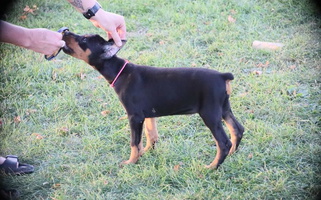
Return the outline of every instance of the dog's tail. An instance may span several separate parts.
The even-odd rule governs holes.
[[[223,79],[226,80],[234,80],[234,77],[232,73],[222,73]]]
[[[230,82],[230,81],[234,79],[234,77],[232,73],[224,73],[222,74],[224,81],[225,79],[226,85],[226,91],[229,96],[232,92],[232,88]]]

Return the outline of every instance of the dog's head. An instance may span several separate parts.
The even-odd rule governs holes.
[[[63,36],[63,40],[64,40],[66,44],[63,48],[63,50],[65,53],[77,58],[83,60],[89,64],[94,66],[98,63],[101,63],[102,60],[106,60],[111,58],[116,55],[116,54],[122,47],[126,42],[125,40],[122,40],[123,45],[120,47],[117,46],[112,39],[107,41],[99,35],[78,35],[68,31],[66,31]]]

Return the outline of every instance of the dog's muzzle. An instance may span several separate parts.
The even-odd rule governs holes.
[[[47,56],[49,55],[46,55],[44,56],[46,60],[50,61],[51,60],[57,56],[60,52],[62,50],[63,46],[61,48],[51,55]],[[69,31],[70,30],[66,27],[61,27],[63,28],[60,28],[57,32],[61,33],[63,35],[64,33]]]

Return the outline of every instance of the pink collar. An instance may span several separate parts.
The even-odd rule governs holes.
[[[111,83],[110,87],[114,87],[114,85],[117,80],[124,69],[129,62],[130,61],[125,60],[125,62],[123,66],[116,76],[112,83]]]

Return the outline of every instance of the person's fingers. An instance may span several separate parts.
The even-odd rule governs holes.
[[[63,35],[61,33],[55,32],[51,32],[55,35],[49,35],[46,37],[51,37],[47,40],[49,41],[49,39],[53,40],[51,41],[54,42],[55,39],[53,38],[57,38],[56,39],[55,43],[53,43],[52,42],[53,48],[55,45],[57,49],[58,47],[58,49],[63,47],[65,46],[65,42],[66,41],[62,40]]]
[[[120,46],[121,48],[122,44],[121,40],[116,30],[112,31],[114,32],[110,32],[111,36],[113,39],[115,43],[119,48]]]
[[[57,32],[53,32],[54,35],[55,33],[56,38],[62,40],[63,35],[61,33]]]
[[[126,40],[126,28],[125,23],[124,25],[119,27],[117,30],[117,31],[119,35],[122,40]]]
[[[61,40],[60,42],[60,46],[61,48],[65,46],[65,44],[66,44],[64,40]]]

